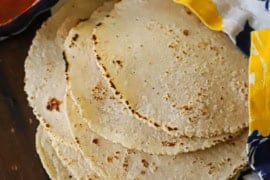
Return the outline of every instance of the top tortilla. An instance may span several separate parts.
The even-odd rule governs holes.
[[[196,137],[190,138],[182,136],[183,137],[176,137],[165,132],[159,129],[158,130],[148,126],[147,124],[139,120],[131,114],[129,112],[123,105],[119,99],[113,93],[103,77],[95,61],[94,53],[92,50],[92,42],[90,34],[97,23],[110,12],[113,6],[113,2],[99,8],[94,12],[89,20],[81,23],[71,30],[65,42],[65,57],[69,64],[67,73],[69,85],[74,102],[80,107],[81,114],[85,119],[92,130],[106,139],[116,143],[119,143],[126,147],[143,151],[148,153],[159,154],[166,154],[173,155],[178,153],[194,151],[211,147],[218,143],[226,141],[230,137],[236,136],[234,134],[225,134],[208,138],[200,138]]]
[[[247,101],[248,67],[248,61],[241,52],[237,50],[225,34],[209,30],[195,17],[181,5],[176,5],[172,1],[156,0],[141,1],[137,0],[123,0],[116,4],[114,9],[96,28],[92,36],[95,46],[97,62],[104,74],[104,75],[116,95],[121,98],[131,112],[140,119],[157,128],[161,128],[170,134],[203,137],[208,137],[226,133],[234,133],[246,127],[248,123]]]

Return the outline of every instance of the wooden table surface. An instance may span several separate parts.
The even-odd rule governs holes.
[[[32,110],[28,105],[28,104],[24,90],[24,61],[27,55],[28,50],[30,46],[36,30],[40,27],[41,23],[50,15],[46,13],[36,19],[25,32],[6,40],[0,42],[0,180],[15,180],[19,179],[32,180],[47,180],[48,177],[42,166],[38,156],[35,150],[35,134],[38,123],[36,119],[33,115]]]

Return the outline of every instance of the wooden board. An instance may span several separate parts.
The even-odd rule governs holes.
[[[50,15],[46,13],[36,19],[25,32],[6,40],[0,42],[0,179],[3,180],[17,179],[36,180],[47,180],[48,178],[35,151],[35,134],[38,123],[33,115],[32,110],[28,105],[28,104],[24,90],[24,61],[27,55],[28,50],[30,46],[36,30],[40,27],[41,23]]]

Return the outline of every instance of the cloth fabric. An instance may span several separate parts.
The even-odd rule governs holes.
[[[260,179],[270,180],[270,4],[269,0],[186,0],[174,0],[177,3],[183,4],[196,14],[206,26],[213,30],[225,32],[235,44],[249,56],[249,95],[248,99],[249,103],[249,136],[247,139],[247,154],[250,166]],[[251,176],[249,172],[245,179],[255,178],[254,174]]]

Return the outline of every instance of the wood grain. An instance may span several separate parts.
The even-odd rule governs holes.
[[[30,46],[36,30],[40,27],[41,23],[49,16],[49,13],[45,13],[34,21],[26,31],[21,34],[0,42],[0,149],[0,180],[8,179],[7,180],[13,179],[40,180],[47,180],[48,178],[35,151],[35,133],[38,122],[33,115],[32,110],[28,105],[28,104],[24,90],[24,61],[27,55],[28,50]]]

